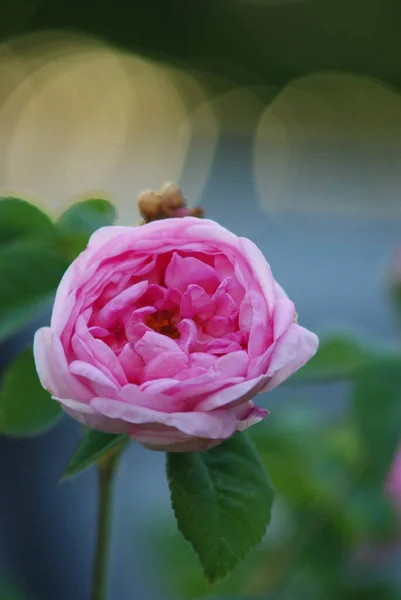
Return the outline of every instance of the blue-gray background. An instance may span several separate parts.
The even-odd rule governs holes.
[[[221,141],[202,199],[207,216],[217,220],[238,234],[249,237],[260,246],[271,264],[275,275],[295,301],[301,323],[320,334],[336,328],[358,332],[366,338],[392,345],[396,340],[393,315],[386,288],[386,280],[394,252],[401,239],[400,219],[375,219],[317,214],[276,214],[269,216],[259,208],[253,184],[250,140],[243,136],[233,136]],[[0,565],[37,600],[83,600],[87,598],[94,541],[96,472],[89,470],[71,482],[58,485],[57,480],[79,437],[79,426],[66,417],[54,430],[40,438],[27,441],[0,439]],[[170,519],[172,535],[175,530],[164,473],[164,455],[150,452],[133,444],[122,459],[115,492],[111,592],[110,597],[125,600],[136,598],[165,599],[167,594],[158,575],[159,567],[146,529]],[[282,388],[260,398],[260,403],[272,410],[279,403],[289,410],[295,405],[312,402],[318,412],[330,413],[344,402],[344,388],[340,386],[321,386],[303,391],[301,396],[294,387]],[[27,342],[32,330],[1,347],[1,364],[5,362],[20,342]]]

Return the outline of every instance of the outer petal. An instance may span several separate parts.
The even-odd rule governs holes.
[[[190,240],[202,242],[204,246],[208,246],[219,252],[226,251],[230,254],[239,255],[240,251],[240,239],[230,231],[212,220],[202,219],[203,220],[194,219],[186,231],[186,236],[187,240]]]
[[[130,432],[130,436],[145,447],[152,450],[167,452],[196,452],[205,451],[219,444],[225,440],[222,439],[214,440],[202,438],[196,438],[185,435],[178,431],[171,430],[163,433],[159,432],[153,432],[149,430],[143,430],[140,428],[137,430]]]
[[[269,312],[271,314],[275,305],[275,284],[270,267],[264,256],[256,245],[247,238],[240,238],[241,249],[250,266],[254,278],[259,284],[268,304]]]
[[[157,221],[138,227],[120,227],[114,226],[102,228],[96,231],[89,240],[88,249],[92,252],[91,262],[99,260],[99,257],[103,255],[109,257],[115,256],[129,250],[134,250],[146,252],[152,251],[157,253],[167,248],[170,242],[176,247],[187,241],[185,238],[188,227],[199,219],[188,217],[183,218],[175,218]]]
[[[294,322],[295,318],[295,307],[293,302],[287,297],[283,296],[284,297],[277,298],[273,317],[274,323],[274,340],[278,339],[282,335],[291,327]]]
[[[67,361],[60,341],[47,326],[38,330],[35,335],[33,348],[36,367],[42,386],[54,396],[61,398],[73,398],[84,402],[90,400],[92,394],[90,389],[81,384],[69,371]]]
[[[96,413],[91,406],[71,400],[55,398],[60,404],[67,414],[79,422],[88,427],[108,433],[114,433],[118,434],[123,433],[129,433],[131,425],[130,424],[118,419],[110,419]]]
[[[269,381],[262,391],[267,391],[276,387],[310,360],[317,350],[319,343],[318,337],[310,331],[294,323],[286,334],[278,341],[272,355],[268,371]]]
[[[118,401],[105,398],[94,398],[91,402],[91,406],[98,413],[113,419],[120,419],[127,422],[135,424],[158,423],[177,429],[190,436],[202,437],[212,439],[225,439],[231,436],[236,427],[236,418],[234,414],[228,411],[222,410],[217,410],[209,413],[195,412],[176,413],[168,414]]]

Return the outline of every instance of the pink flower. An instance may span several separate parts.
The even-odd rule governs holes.
[[[213,221],[186,217],[153,222],[139,227],[104,227],[93,234],[86,249],[72,264],[64,275],[57,291],[50,327],[40,329],[35,336],[34,351],[37,370],[42,384],[72,417],[92,428],[115,433],[124,432],[151,449],[171,451],[200,451],[217,445],[239,430],[244,430],[263,419],[268,411],[254,406],[251,400],[258,393],[276,387],[309,360],[317,350],[318,340],[314,334],[296,324],[294,305],[273,278],[268,264],[258,248],[249,239],[239,238]]]

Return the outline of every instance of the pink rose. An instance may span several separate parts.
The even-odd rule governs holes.
[[[196,451],[208,449],[264,418],[268,411],[254,406],[251,400],[258,393],[274,388],[307,362],[316,352],[318,341],[317,336],[297,324],[294,305],[273,278],[268,264],[259,250],[251,241],[236,236],[213,221],[186,217],[153,222],[139,227],[104,227],[93,234],[86,249],[72,264],[64,275],[57,291],[50,327],[40,329],[35,336],[34,351],[37,370],[42,384],[72,417],[92,428],[115,433],[124,432],[151,449],[170,451]]]

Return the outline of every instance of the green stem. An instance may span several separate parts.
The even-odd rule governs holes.
[[[97,524],[97,533],[95,553],[92,584],[91,600],[106,600],[108,569],[108,562],[111,521],[112,490],[113,478],[119,455],[119,452],[112,451],[98,462],[98,496],[99,500]]]

